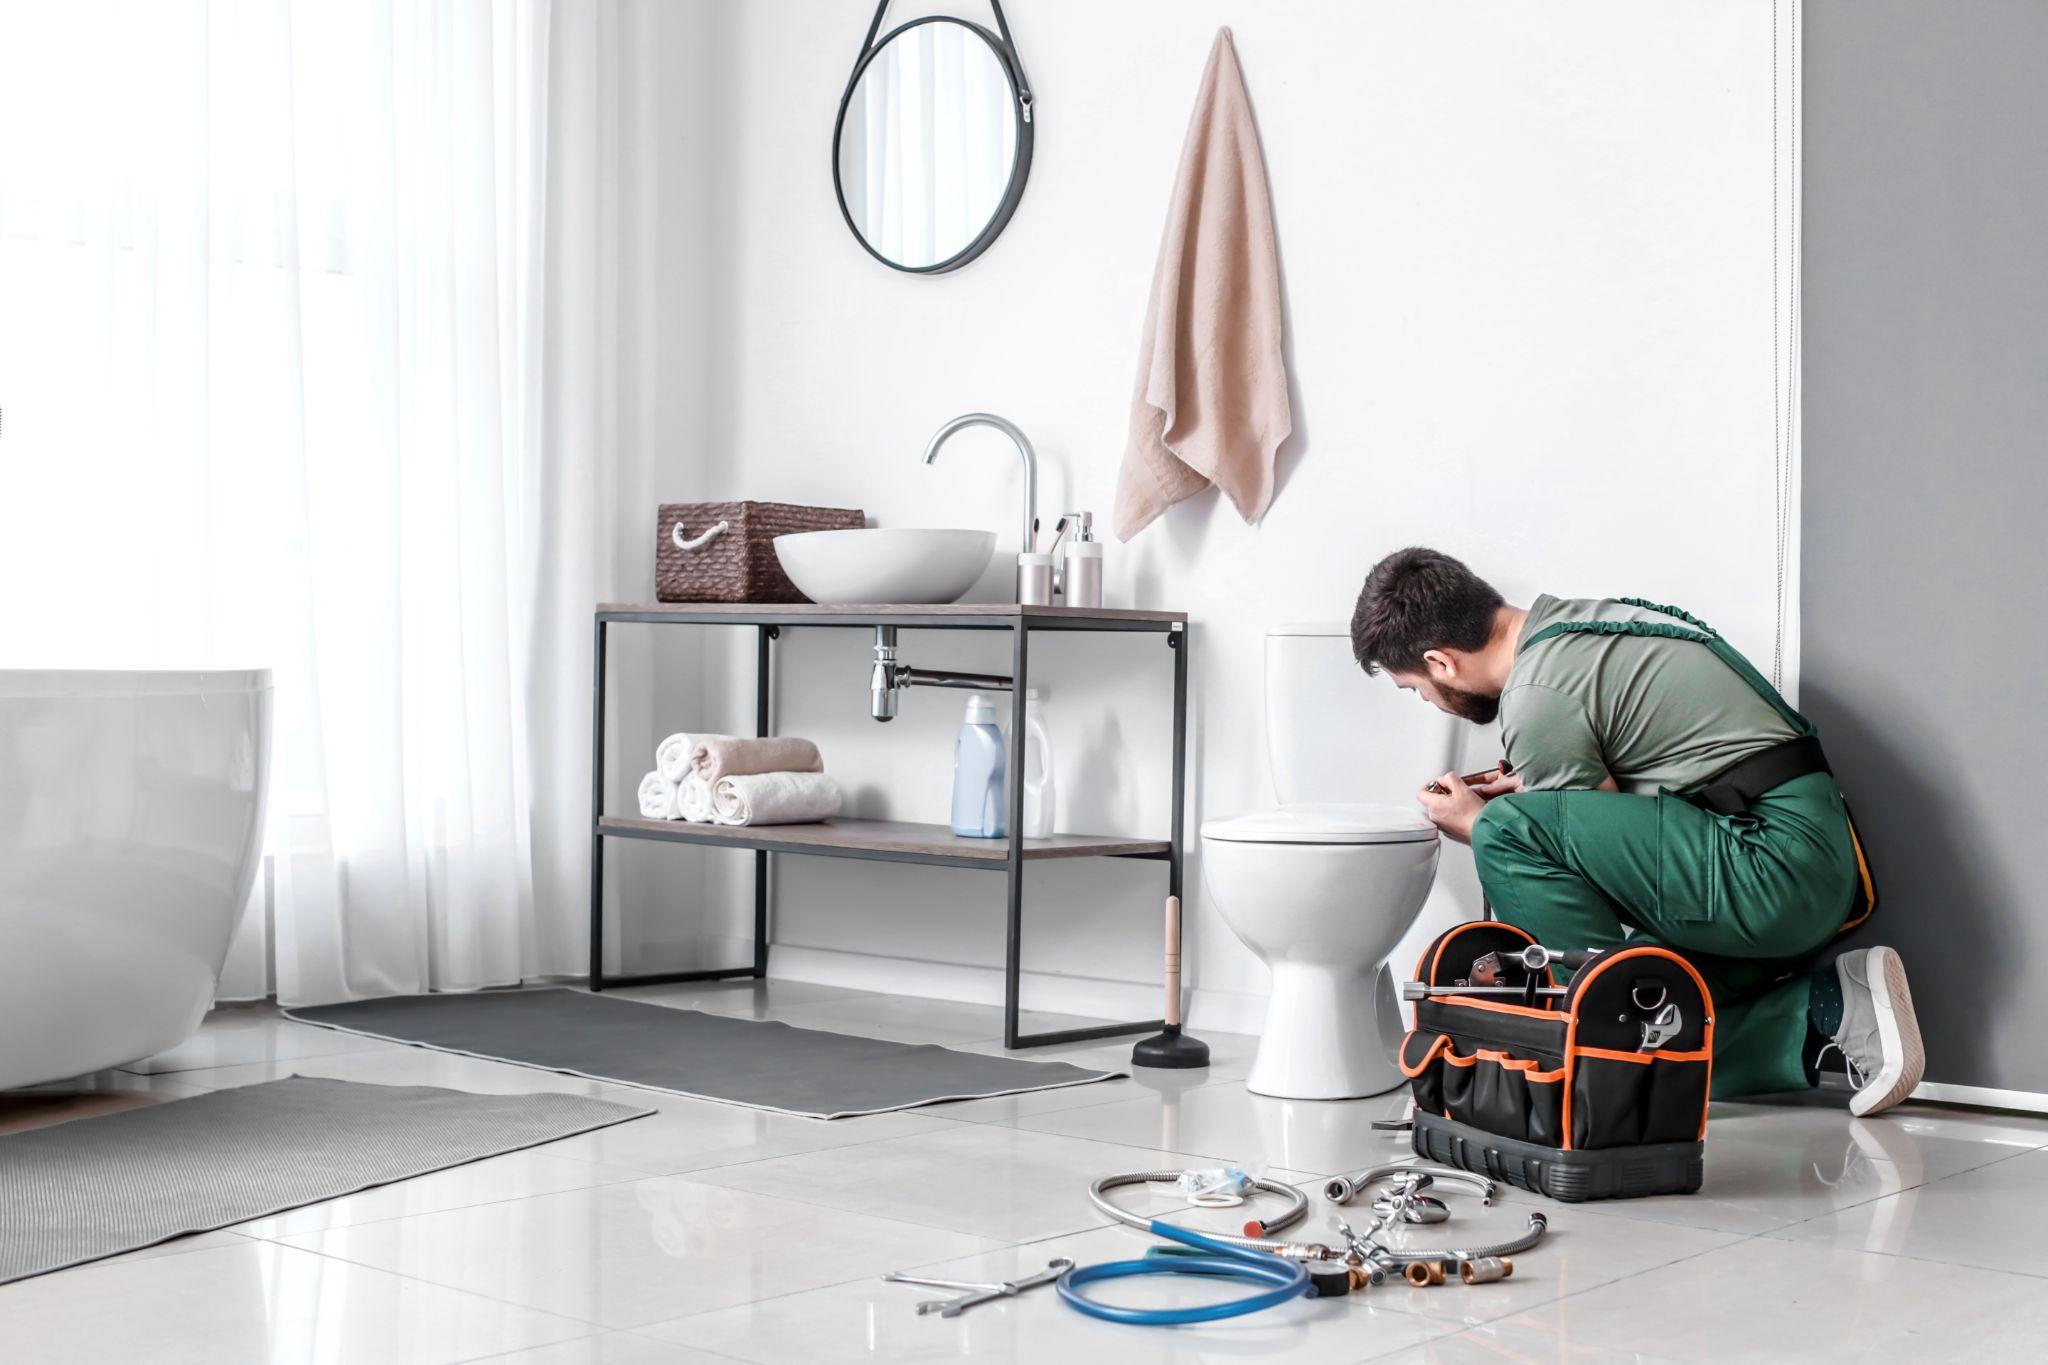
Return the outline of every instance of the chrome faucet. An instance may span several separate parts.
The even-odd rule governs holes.
[[[924,452],[923,464],[931,465],[945,442],[958,431],[975,426],[993,427],[1008,436],[1016,447],[1024,465],[1024,485],[1019,548],[1019,554],[1034,550],[1034,524],[1037,518],[1036,510],[1037,476],[1035,452],[1024,432],[1007,419],[988,413],[968,413],[948,421],[931,438]]]

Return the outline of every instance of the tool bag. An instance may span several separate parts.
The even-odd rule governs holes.
[[[1678,954],[1659,946],[1626,946],[1600,953],[1577,972],[1565,994],[1538,994],[1527,988],[1557,985],[1548,967],[1531,979],[1518,957],[1534,938],[1510,924],[1481,921],[1456,925],[1430,943],[1417,967],[1417,980],[1433,986],[1467,986],[1475,959],[1492,952],[1501,955],[1501,984],[1522,989],[1510,994],[1429,996],[1419,1000],[1399,1061],[1414,1096],[1414,1150],[1426,1159],[1468,1169],[1566,1202],[1698,1191],[1701,1185],[1713,1038],[1712,1000],[1698,972]],[[1676,1030],[1645,1051],[1649,1023],[1667,1003],[1677,1006]]]

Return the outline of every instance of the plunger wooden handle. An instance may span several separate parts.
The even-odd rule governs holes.
[[[1168,1028],[1178,1028],[1181,1022],[1180,1012],[1181,1004],[1180,978],[1181,960],[1181,919],[1179,898],[1170,896],[1165,901],[1164,965],[1165,995],[1163,1020]]]

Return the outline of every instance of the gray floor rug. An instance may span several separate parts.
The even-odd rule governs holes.
[[[1011,1094],[1095,1082],[1122,1074],[840,1034],[560,989],[398,997],[286,1010],[288,1019],[436,1049],[797,1116],[830,1119],[893,1111],[947,1101]]]
[[[76,1120],[0,1137],[0,1284],[127,1252],[641,1117],[653,1110],[591,1098],[554,1094],[478,1095],[427,1087],[399,1087],[295,1077]]]

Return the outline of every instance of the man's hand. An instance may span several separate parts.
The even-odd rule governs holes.
[[[1473,825],[1485,805],[1485,798],[1466,784],[1461,776],[1453,771],[1444,774],[1418,792],[1417,798],[1431,822],[1446,836],[1458,842],[1469,844]],[[1508,778],[1504,781],[1516,783],[1519,790],[1519,778]]]
[[[1470,789],[1483,798],[1489,800],[1495,797],[1524,791],[1523,780],[1519,774],[1502,775],[1497,768],[1486,775],[1486,780],[1470,785]]]

